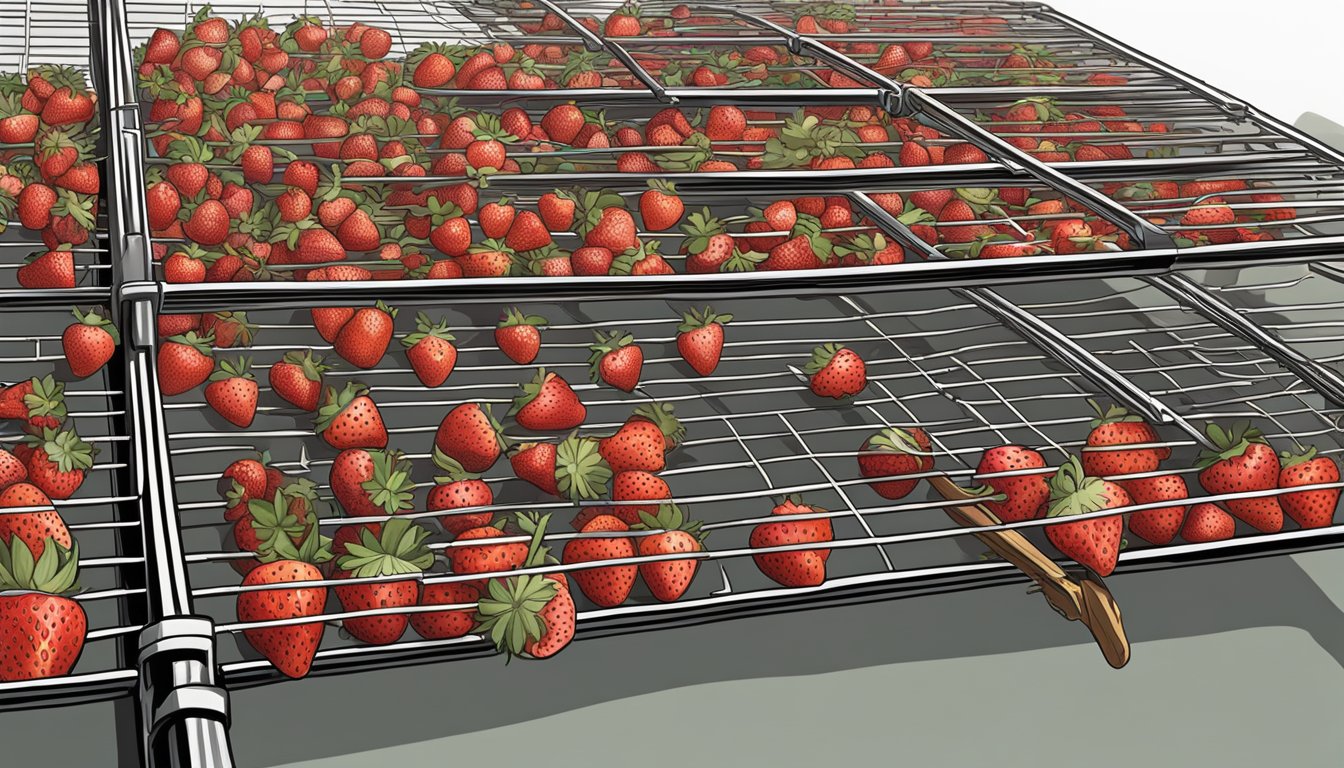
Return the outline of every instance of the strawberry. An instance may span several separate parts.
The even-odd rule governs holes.
[[[627,5],[615,11],[607,17],[603,29],[604,34],[609,37],[637,37],[642,33],[643,29],[640,17],[640,10],[638,5]]]
[[[435,478],[436,485],[430,490],[427,501],[427,511],[438,512],[463,509],[478,510],[466,514],[458,513],[440,516],[438,520],[448,534],[455,536],[468,529],[490,525],[494,514],[488,509],[493,503],[493,494],[488,484],[481,480],[479,475],[467,472],[461,464],[436,448],[433,454],[433,463],[446,474]]]
[[[581,109],[573,104],[561,104],[553,107],[544,115],[541,121],[541,127],[552,141],[562,144],[570,144],[575,138],[583,127],[586,121]]]
[[[0,493],[0,509],[26,508],[25,512],[7,512],[0,515],[0,542],[10,547],[14,539],[22,540],[35,559],[40,559],[44,553],[47,543],[54,541],[59,546],[68,548],[73,546],[73,540],[69,530],[47,495],[33,483],[17,482]]]
[[[1258,429],[1245,422],[1237,422],[1228,430],[1210,422],[1205,431],[1214,449],[1202,451],[1197,462],[1200,483],[1208,493],[1216,495],[1273,490],[1278,488],[1281,467],[1279,459]],[[1265,533],[1277,532],[1282,528],[1283,512],[1279,499],[1273,496],[1261,496],[1252,498],[1230,499],[1223,502],[1231,514]]]
[[[0,389],[0,419],[21,420],[24,431],[33,434],[40,434],[43,429],[60,427],[67,415],[64,399],[64,383],[56,381],[53,376],[48,375],[40,379],[35,377]]]
[[[621,253],[638,246],[637,231],[633,218],[628,211],[615,207],[610,207],[603,209],[597,222],[585,236],[585,246],[606,248],[614,253]]]
[[[192,330],[183,335],[170,337],[161,343],[157,357],[157,376],[161,392],[166,395],[182,394],[204,383],[214,371],[215,367],[211,346],[214,341],[213,335],[199,336]]]
[[[609,249],[602,247],[585,247],[575,250],[571,257],[572,269],[575,275],[586,276],[610,275],[615,258],[613,254]]]
[[[20,225],[28,229],[36,231],[45,228],[51,220],[53,208],[57,201],[57,193],[50,187],[39,182],[33,182],[24,186],[17,196],[17,204],[16,211]]]
[[[452,639],[464,636],[471,632],[475,625],[476,604],[482,597],[474,585],[461,582],[423,583],[418,602],[420,606],[439,605],[454,605],[463,606],[455,609],[431,612],[418,612],[410,615],[409,622],[416,633],[426,640]]]
[[[861,447],[858,456],[860,475],[867,478],[888,478],[868,485],[883,498],[895,500],[907,496],[918,483],[918,479],[890,479],[907,475],[930,472],[934,466],[931,442],[926,432],[918,427],[898,428],[892,427],[883,430],[867,438]]]
[[[215,334],[215,347],[228,348],[239,344],[250,345],[257,328],[249,321],[245,311],[227,312],[206,313],[202,315],[197,330],[198,335]]]
[[[573,577],[586,597],[598,606],[610,608],[624,603],[631,591],[637,574],[637,566],[633,564],[582,569],[574,572]],[[632,558],[636,555],[634,543],[629,536],[597,537],[581,536],[568,541],[562,551],[561,562],[565,564],[583,563],[603,560]],[[627,524],[610,515],[598,515],[582,527],[581,534],[611,533],[624,533],[630,530]]]
[[[385,448],[388,443],[388,435],[380,413],[367,388],[356,382],[348,382],[344,388],[338,392],[334,387],[327,387],[315,420],[315,430],[330,446],[339,450],[350,448]]]
[[[451,571],[456,574],[501,573],[522,567],[528,556],[528,545],[519,541],[509,541],[486,543],[493,539],[514,537],[502,530],[503,520],[496,524],[465,530],[457,536],[454,546],[447,550]],[[476,580],[469,582],[480,588],[484,587],[487,580]],[[465,545],[461,544],[467,541],[484,543]]]
[[[1144,540],[1157,545],[1168,545],[1180,530],[1187,508],[1183,503],[1171,506],[1132,512],[1129,521],[1129,530]],[[1164,502],[1185,502],[1188,498],[1188,488],[1182,475],[1170,474],[1124,480],[1119,483],[1129,495],[1133,503],[1141,505]]]
[[[1002,522],[1015,522],[1039,518],[1050,497],[1048,474],[1028,471],[1046,468],[1045,460],[1039,452],[1019,445],[1006,445],[985,450],[977,467],[976,475],[984,480],[984,485],[977,491],[983,496],[1004,496],[1001,500],[987,498],[981,503]],[[1002,475],[995,477],[986,477],[990,475]]]
[[[272,391],[287,402],[305,411],[316,411],[319,405],[324,373],[331,368],[322,362],[322,358],[314,356],[310,350],[286,352],[281,362],[273,364],[269,371],[269,381]]]
[[[694,308],[683,314],[683,323],[678,326],[677,349],[682,358],[701,376],[709,376],[714,372],[719,364],[724,344],[724,328],[732,319],[732,314],[715,314],[711,307],[706,306],[703,312]]]
[[[359,542],[346,544],[348,553],[336,560],[336,579],[358,578],[367,579],[421,574],[433,564],[434,556],[424,543],[429,534],[427,530],[404,519],[387,521],[379,536],[368,529],[361,530]],[[413,606],[419,600],[419,584],[415,578],[333,586],[333,590],[345,611],[350,612],[380,611],[376,615],[345,618],[342,626],[352,637],[369,644],[382,645],[394,642],[403,635],[409,622],[407,613],[388,613],[384,611]]]
[[[531,211],[525,211],[518,214],[508,231],[505,244],[508,248],[516,252],[531,251],[546,247],[553,242],[549,232],[539,216]]]
[[[420,381],[427,387],[437,387],[443,384],[452,372],[457,359],[457,351],[452,342],[455,338],[449,331],[446,319],[432,325],[428,317],[422,312],[417,314],[417,331],[402,338],[401,342],[407,349],[407,358]]]
[[[1115,567],[1120,549],[1123,526],[1122,515],[1117,515],[1067,522],[1068,518],[1131,505],[1132,501],[1126,491],[1117,484],[1087,475],[1076,455],[1060,467],[1050,482],[1051,492],[1047,517],[1064,521],[1046,526],[1046,536],[1060,552],[1103,577],[1110,575]]]
[[[86,471],[93,466],[95,449],[80,438],[73,430],[44,428],[41,435],[29,436],[28,443],[30,450],[25,459],[27,480],[43,492],[49,499],[62,500],[71,498],[84,481]]]
[[[528,365],[535,360],[540,350],[540,330],[548,323],[544,317],[533,315],[525,315],[516,306],[508,309],[497,325],[494,335],[497,346],[509,359],[521,365]]]
[[[24,462],[5,449],[0,449],[0,492],[17,483],[27,481],[27,472]]]
[[[230,217],[228,211],[219,200],[208,199],[186,209],[188,217],[183,226],[183,231],[189,239],[200,245],[208,247],[222,244],[228,237],[230,230]]]
[[[1141,416],[1130,413],[1121,406],[1111,405],[1104,412],[1096,401],[1088,400],[1089,404],[1098,417],[1093,420],[1082,457],[1083,466],[1088,475],[1101,477],[1155,472],[1161,461],[1170,457],[1170,448],[1162,445],[1129,450],[1112,450],[1115,446],[1154,444],[1162,442],[1155,431]]]
[[[508,204],[507,199],[501,199],[500,201],[488,203],[480,208],[478,215],[478,224],[487,238],[503,238],[508,235],[517,215],[517,211],[513,205]]]
[[[537,205],[538,211],[548,231],[555,232],[568,232],[572,229],[576,205],[575,200],[566,194],[551,192],[542,195],[538,200]]]
[[[633,335],[620,331],[605,332],[595,331],[596,343],[589,347],[591,354],[589,359],[591,379],[596,383],[600,381],[623,391],[631,392],[638,384],[644,358],[642,350],[634,341]]]
[[[741,109],[731,105],[722,104],[711,107],[705,120],[704,133],[712,141],[734,141],[742,139],[747,127],[747,118]]]
[[[557,444],[537,442],[520,443],[510,450],[509,459],[515,475],[549,494],[577,501],[598,499],[605,491],[613,473],[600,453],[597,439],[571,434]]]
[[[256,412],[259,390],[258,385],[251,371],[251,363],[248,358],[242,357],[235,360],[219,360],[217,369],[209,378],[210,382],[205,389],[205,398],[210,407],[226,420],[237,426],[246,428],[251,425]]]
[[[55,249],[36,253],[26,257],[24,265],[17,270],[16,277],[21,287],[36,289],[66,289],[75,287],[75,278],[73,256],[69,245],[62,245]]]
[[[564,431],[578,427],[587,416],[586,408],[565,380],[557,374],[540,367],[532,380],[520,386],[520,394],[515,398],[510,412],[522,428],[534,431]]]
[[[342,325],[333,343],[333,350],[346,361],[360,368],[367,369],[375,367],[385,354],[394,332],[394,319],[398,311],[380,301],[373,307],[358,308],[347,322]]]
[[[331,560],[330,543],[324,537],[308,535],[297,548],[288,537],[279,537],[259,552],[260,564],[247,573],[242,582],[243,587],[272,587],[239,592],[236,611],[239,621],[247,623],[286,622],[277,625],[244,628],[243,634],[248,643],[285,675],[291,678],[302,678],[308,674],[326,627],[320,617],[325,611],[328,594],[319,565]],[[305,521],[309,527],[316,526],[316,515],[312,515]],[[278,587],[290,583],[305,583],[304,587]],[[287,623],[293,620],[312,618],[310,623]]]
[[[639,207],[645,230],[652,232],[664,231],[672,228],[680,221],[684,213],[684,205],[673,183],[661,180],[653,180],[648,183],[650,188],[642,194],[639,200]]]
[[[439,88],[448,83],[456,73],[456,68],[453,61],[446,54],[436,51],[431,51],[415,61],[412,74],[412,82],[417,88],[430,89]],[[423,46],[415,52],[419,53]]]
[[[809,387],[816,396],[842,399],[858,395],[867,386],[866,369],[865,363],[858,354],[840,344],[830,343],[816,347],[804,371],[809,377]]]
[[[533,575],[491,580],[476,609],[477,632],[487,638],[508,658],[520,656],[536,659],[552,657],[570,643],[574,635],[576,609],[564,574]],[[540,545],[550,516],[542,516],[534,520],[524,517],[522,522],[531,530],[531,540],[520,560],[519,566],[537,567],[546,562],[546,548]]]
[[[1339,467],[1335,460],[1326,456],[1317,455],[1316,450],[1313,446],[1299,453],[1283,452],[1278,486],[1282,489],[1311,485],[1337,484],[1340,480]],[[1300,491],[1282,494],[1279,499],[1283,511],[1302,528],[1320,528],[1331,526],[1341,494],[1341,489],[1337,487],[1308,491]]]
[[[798,234],[777,245],[770,248],[766,259],[760,262],[756,269],[766,271],[817,269],[823,266],[821,259],[816,251],[821,242],[820,238],[815,238],[806,234]]]
[[[1226,226],[1235,223],[1236,215],[1232,208],[1222,202],[1221,198],[1212,198],[1207,203],[1193,206],[1181,217],[1180,222],[1182,226],[1194,228],[1195,232],[1183,232],[1182,235],[1196,240],[1201,234],[1208,238],[1210,242],[1221,244],[1236,241],[1236,229]],[[1218,227],[1211,230],[1207,227]]]
[[[661,532],[639,538],[638,553],[642,558],[664,558],[703,551],[706,533],[700,530],[701,522],[687,521],[679,508],[671,504],[660,506],[657,514],[642,514],[640,523],[632,526],[632,530],[656,530]],[[673,602],[685,594],[695,576],[699,563],[697,559],[677,556],[675,559],[655,560],[639,564],[639,573],[655,598],[663,602]]]
[[[234,522],[247,513],[247,503],[254,499],[263,500],[271,497],[279,487],[278,481],[275,488],[270,488],[270,471],[278,474],[278,470],[268,467],[269,455],[263,451],[256,460],[251,458],[237,460],[230,464],[221,475],[220,482],[224,496],[229,505],[224,516],[227,521]]]
[[[663,502],[670,503],[672,496],[669,486],[663,479],[651,473],[639,470],[629,470],[613,475],[610,498],[614,502],[654,502],[650,504],[618,504],[608,508],[588,507],[584,511],[611,515],[632,526],[640,522],[641,514],[654,515]],[[580,522],[576,519],[576,528],[581,529],[586,521]]]
[[[1231,539],[1235,534],[1236,524],[1234,518],[1221,508],[1211,503],[1201,503],[1192,506],[1179,533],[1185,541],[1192,543],[1204,543]]]
[[[473,403],[464,403],[453,408],[442,420],[435,434],[434,443],[437,450],[457,461],[469,472],[478,473],[486,471],[495,464],[505,447],[502,428],[492,415],[488,405],[484,406]]]
[[[599,441],[599,451],[614,473],[636,470],[651,472],[661,471],[666,466],[666,453],[679,445],[684,436],[684,428],[674,415],[672,405],[665,403],[649,403],[638,407],[614,434]]]
[[[756,553],[751,556],[763,574],[785,587],[806,587],[822,585],[826,578],[826,562],[831,552],[829,548]],[[831,542],[834,537],[831,520],[827,517],[800,521],[794,520],[759,524],[752,529],[748,543],[754,550],[813,543]],[[797,496],[786,499],[772,510],[772,515],[786,517],[797,515],[824,515],[826,510],[804,503]]]
[[[78,576],[79,553],[77,544],[63,546],[50,538],[36,557],[23,542],[16,538],[0,549],[0,623],[5,629],[0,635],[0,683],[68,676],[81,655],[87,628],[87,618],[81,605],[72,596]]]
[[[62,349],[72,374],[79,378],[86,378],[99,370],[110,361],[120,340],[116,326],[95,308],[83,313],[76,307],[72,311],[77,321],[66,328],[62,334]]]

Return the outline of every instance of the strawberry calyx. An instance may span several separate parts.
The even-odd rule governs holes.
[[[732,321],[733,315],[728,313],[720,314],[715,313],[711,306],[707,306],[702,310],[693,307],[683,314],[683,322],[677,327],[680,333],[690,332],[713,325],[725,326]]]
[[[694,254],[703,252],[708,246],[710,239],[714,236],[727,233],[726,225],[723,220],[713,215],[709,208],[705,207],[701,211],[689,213],[686,221],[681,227],[682,232],[687,236],[685,243],[685,252]]]
[[[497,325],[498,328],[505,328],[526,325],[543,328],[548,324],[547,319],[541,316],[535,315],[526,315],[517,307],[509,307]]]
[[[199,353],[208,356],[212,354],[212,348],[215,341],[215,336],[211,331],[200,336],[194,331],[189,331],[184,334],[168,337],[167,342],[187,346]]]
[[[1102,510],[1107,508],[1103,486],[1105,481],[1100,478],[1087,476],[1078,456],[1071,456],[1069,460],[1061,465],[1049,483],[1051,494],[1047,513],[1047,517],[1062,517],[1082,515]]]
[[[432,323],[426,313],[418,312],[416,317],[417,323],[417,328],[416,332],[406,335],[400,342],[409,349],[414,347],[429,337],[451,342],[457,338],[449,332],[449,326],[446,319],[442,319],[436,323]]]
[[[684,513],[676,504],[669,502],[659,506],[657,514],[653,516],[643,509],[639,511],[639,521],[631,526],[631,530],[648,530],[683,531],[692,535],[699,543],[703,544],[710,532],[702,530],[703,522],[687,520]]]
[[[541,639],[548,629],[540,617],[547,604],[558,594],[559,588],[554,580],[537,573],[489,581],[487,592],[478,602],[476,631],[487,637],[498,650],[506,654],[506,663],[514,657],[524,654],[528,645]],[[543,543],[550,516],[530,512],[518,515],[518,527],[531,536],[524,567],[536,567],[548,562],[548,550]]]
[[[758,265],[768,258],[768,254],[750,250],[743,250],[735,248],[733,254],[721,267],[722,272],[750,272],[755,270]]]
[[[98,308],[91,308],[86,312],[81,312],[78,307],[74,307],[71,312],[80,325],[103,329],[112,339],[114,344],[120,345],[120,334],[118,328],[106,317],[101,314]]]
[[[48,416],[61,421],[68,415],[64,399],[65,383],[56,381],[51,374],[44,377],[30,379],[31,391],[23,395],[23,404],[27,408],[29,420]]]
[[[347,554],[340,557],[336,563],[337,568],[355,578],[366,578],[424,573],[434,563],[434,555],[424,543],[430,534],[425,528],[401,517],[383,524],[380,536],[375,536],[371,528],[365,527],[360,530],[360,541],[346,543]]]
[[[839,352],[846,348],[844,344],[828,343],[815,347],[811,358],[803,369],[806,374],[813,375],[825,369]]]
[[[306,349],[302,351],[291,351],[286,353],[283,358],[283,362],[298,366],[306,378],[311,381],[320,381],[323,373],[330,370],[330,366],[323,363],[323,358],[314,355],[311,349]]]
[[[1195,466],[1201,470],[1222,461],[1242,456],[1252,443],[1268,444],[1262,432],[1247,421],[1234,422],[1227,430],[1212,421],[1206,425],[1206,434],[1213,448],[1202,450],[1197,458]]]
[[[1144,417],[1131,413],[1123,406],[1111,404],[1104,411],[1095,399],[1088,398],[1087,402],[1098,417],[1089,424],[1094,429],[1105,425],[1117,423],[1144,423]]]
[[[209,381],[224,381],[235,379],[255,380],[255,376],[251,373],[252,360],[244,355],[234,359],[220,359],[217,364],[217,368],[209,377]]]
[[[598,440],[590,437],[580,437],[575,431],[557,445],[556,460],[556,486],[560,493],[574,502],[597,499],[607,491],[607,482],[612,478],[612,471],[600,453]]]
[[[264,540],[257,553],[257,559],[263,563],[282,561],[292,561],[318,565],[330,561],[333,557],[330,538],[316,533],[317,517],[315,513],[310,511],[299,526],[300,543],[296,544],[290,535],[274,535]],[[275,503],[283,503],[278,492],[277,499],[266,503],[274,508]],[[249,513],[253,515],[253,528],[257,528],[256,517],[250,508],[253,502],[249,502]],[[314,531],[305,536],[302,532],[310,530]],[[286,513],[291,519],[295,517]]]
[[[330,427],[337,417],[358,398],[368,396],[370,390],[360,382],[346,382],[343,389],[338,391],[333,387],[326,387],[315,421],[316,432],[320,434]]]
[[[922,456],[927,456],[931,455],[920,446],[914,436],[906,430],[896,427],[888,427],[870,437],[867,441],[867,450],[860,453],[895,453]]]
[[[431,459],[434,465],[445,472],[445,476],[435,476],[435,482],[442,485],[469,480],[479,479],[481,474],[468,472],[460,462],[444,453],[436,445]]]
[[[48,461],[55,465],[60,472],[66,473],[78,470],[86,470],[92,467],[97,449],[86,442],[72,429],[56,429],[44,427],[40,436],[32,435],[27,438],[28,442],[36,448],[40,448],[46,455]]]
[[[1307,463],[1317,458],[1317,448],[1313,446],[1309,446],[1296,452],[1288,451],[1281,452],[1280,457],[1280,462],[1281,468],[1287,468]]]
[[[303,537],[310,527],[310,520],[315,523],[315,515],[302,521],[291,512],[283,489],[277,489],[271,499],[253,499],[248,502],[249,523],[260,544],[258,552],[273,551],[281,540],[290,542]]]
[[[16,590],[33,591],[56,595],[69,596],[77,592],[79,554],[78,542],[73,542],[69,550],[50,537],[43,541],[43,554],[35,560],[31,550],[21,537],[14,535],[6,546],[0,542],[0,590]]]
[[[411,478],[412,466],[400,451],[391,451],[369,450],[368,454],[373,464],[373,477],[360,485],[369,496],[370,501],[390,515],[409,509],[413,506],[414,484]]]

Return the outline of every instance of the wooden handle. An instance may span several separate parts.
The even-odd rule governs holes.
[[[1104,584],[1094,579],[1075,579],[1018,531],[981,531],[973,534],[997,555],[1015,566],[1040,586],[1048,604],[1066,618],[1082,622],[1089,628],[1109,664],[1115,668],[1123,667],[1129,659],[1130,648],[1123,626],[1118,605]],[[961,526],[982,527],[1002,524],[998,517],[977,502],[979,498],[942,475],[928,478],[935,490],[947,500],[957,502],[971,502],[947,508],[947,514]]]

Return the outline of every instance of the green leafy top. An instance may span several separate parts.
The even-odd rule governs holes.
[[[652,515],[643,510],[639,511],[640,522],[630,527],[634,530],[660,530],[673,531],[678,530],[688,532],[703,544],[709,533],[702,530],[703,522],[687,520],[681,509],[673,503],[661,504],[656,515]]]
[[[431,323],[428,315],[423,312],[418,312],[416,317],[417,323],[417,331],[407,335],[400,341],[405,347],[411,348],[427,338],[431,337],[452,342],[456,337],[448,331],[448,323],[445,318],[436,323]]]
[[[829,365],[832,360],[841,350],[846,349],[845,345],[834,343],[826,343],[815,348],[809,361],[804,367],[804,371],[810,375],[818,373]]]
[[[337,567],[355,577],[359,578],[402,575],[422,573],[434,563],[434,555],[423,542],[430,536],[426,529],[403,518],[397,518],[383,524],[380,536],[376,537],[371,529],[366,527],[361,529],[359,543],[346,543],[347,554],[337,559]]]
[[[542,638],[548,630],[540,615],[546,606],[559,592],[556,582],[542,575],[530,574],[489,581],[487,594],[479,601],[477,613],[478,626],[477,631],[489,639],[509,659],[524,654],[528,645]],[[541,564],[545,557],[546,550],[542,545],[550,515],[540,517],[520,515],[519,525],[532,533],[526,565],[530,567]]]
[[[64,398],[65,383],[56,381],[51,374],[41,378],[34,378],[30,380],[32,391],[23,395],[23,402],[28,411],[29,418],[48,416],[63,420],[67,414]]]
[[[369,450],[368,454],[373,464],[373,477],[361,484],[362,489],[368,493],[370,501],[390,515],[412,508],[415,486],[411,478],[412,466],[400,451],[389,451]]]
[[[633,344],[635,340],[633,335],[623,331],[618,331],[605,332],[598,330],[594,332],[596,342],[589,347],[591,353],[588,361],[591,368],[590,373],[593,381],[598,382],[601,378],[599,367],[601,361],[606,355],[620,350]]]
[[[1107,505],[1104,486],[1108,484],[1100,478],[1088,476],[1082,466],[1080,459],[1076,456],[1071,456],[1069,460],[1061,465],[1050,481],[1050,497],[1047,517],[1062,517],[1082,515],[1106,509]]]
[[[73,542],[70,549],[64,548],[52,538],[44,539],[42,555],[35,561],[31,550],[20,536],[12,536],[7,547],[0,543],[0,589],[31,590],[58,595],[69,595],[77,591],[79,553],[78,542]]]
[[[914,455],[929,455],[910,432],[904,429],[889,426],[867,439],[867,450],[871,452],[891,452]]]
[[[544,317],[536,315],[524,315],[522,311],[517,307],[511,307],[506,310],[504,315],[499,322],[497,327],[502,328],[524,325],[543,327],[549,322]]]
[[[71,429],[53,429],[48,427],[43,429],[41,436],[32,436],[28,438],[31,444],[40,449],[46,454],[49,461],[55,464],[60,472],[71,472],[75,470],[86,470],[92,467],[97,450],[83,440]]]
[[[1130,413],[1127,409],[1122,406],[1112,404],[1103,410],[1099,403],[1094,399],[1089,398],[1087,402],[1097,416],[1090,425],[1093,429],[1104,425],[1124,422],[1133,423],[1140,423],[1144,421],[1142,416]]]
[[[237,378],[249,380],[254,380],[255,378],[251,371],[251,359],[245,356],[241,356],[235,359],[222,359],[218,361],[217,368],[210,376],[210,381],[224,381]]]
[[[840,156],[858,159],[863,156],[857,133],[845,126],[823,123],[817,116],[805,114],[803,110],[798,110],[795,114],[786,118],[779,136],[767,139],[761,159],[763,167],[769,169],[790,168],[808,165],[813,159]]]
[[[693,307],[687,312],[683,314],[683,321],[678,327],[679,332],[686,333],[712,325],[724,326],[731,322],[733,315],[729,314],[716,314],[711,306],[707,306],[702,310]]]
[[[1242,456],[1252,443],[1269,444],[1262,432],[1247,421],[1234,422],[1228,430],[1211,421],[1206,427],[1206,433],[1214,449],[1202,450],[1197,459],[1196,466],[1201,469],[1206,468],[1221,461]]]
[[[576,432],[571,434],[556,447],[556,486],[560,493],[574,501],[597,499],[606,492],[608,482],[612,476],[612,471],[600,453],[598,440],[590,437],[580,437]]]

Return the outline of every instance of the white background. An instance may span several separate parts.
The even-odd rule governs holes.
[[[1046,4],[1292,124],[1303,112],[1312,111],[1338,123],[1344,123],[1344,4],[1336,0],[1227,0],[1222,2],[1169,0],[1046,0]]]

